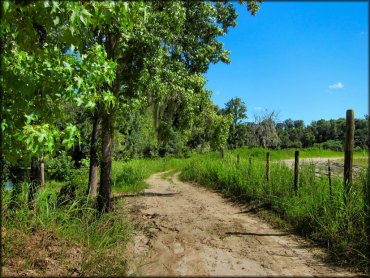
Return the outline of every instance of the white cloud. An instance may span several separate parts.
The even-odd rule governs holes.
[[[340,82],[336,83],[331,85],[329,85],[329,89],[342,89],[344,88],[344,84]]]

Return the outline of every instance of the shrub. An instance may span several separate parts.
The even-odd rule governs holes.
[[[342,151],[343,149],[343,143],[341,141],[337,140],[329,140],[327,141],[323,143],[322,142],[323,149],[327,149],[335,151]]]
[[[72,158],[64,153],[61,154],[61,155],[54,157],[49,160],[46,161],[45,165],[47,168],[49,177],[58,181],[65,181],[69,179],[72,173],[73,168],[73,163]]]

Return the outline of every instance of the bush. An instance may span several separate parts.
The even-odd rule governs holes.
[[[314,147],[318,147],[323,149],[337,151],[342,151],[343,149],[343,142],[342,142],[338,140],[328,140],[328,141],[318,144],[314,144]]]
[[[152,144],[149,143],[144,147],[143,152],[143,157],[146,158],[156,158],[158,155],[158,151],[156,146]]]
[[[66,155],[67,154],[61,154],[60,156],[54,157],[46,162],[45,164],[47,168],[49,177],[58,181],[65,181],[69,179],[71,177],[73,168],[73,162],[71,157]]]
[[[287,148],[302,148],[302,142],[297,140],[298,141],[290,142],[287,144]]]

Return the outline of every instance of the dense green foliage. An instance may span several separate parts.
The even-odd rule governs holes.
[[[236,25],[237,14],[233,3],[219,2],[180,1],[124,2],[48,1],[27,3],[21,2],[4,1],[2,5],[1,36],[4,46],[2,50],[4,73],[0,83],[4,91],[3,104],[6,108],[1,114],[1,127],[4,134],[3,147],[5,160],[12,165],[25,166],[48,160],[48,155],[59,155],[60,151],[72,149],[76,167],[81,164],[80,159],[88,156],[77,150],[76,142],[82,150],[90,145],[90,156],[97,157],[100,163],[100,184],[98,198],[99,208],[103,211],[109,210],[109,197],[111,186],[111,166],[113,157],[125,157],[167,155],[187,155],[189,147],[187,143],[199,116],[203,125],[208,127],[209,131],[203,143],[214,149],[225,145],[230,117],[216,114],[210,100],[210,93],[204,88],[206,71],[211,63],[230,62],[229,53],[218,39],[227,34],[228,30]],[[118,138],[115,145],[120,145],[124,139],[128,144],[125,156],[122,148],[116,147],[119,153],[113,154],[113,144],[115,134]],[[257,0],[247,0],[246,5],[253,16],[258,10]],[[147,122],[150,112],[153,116],[153,126],[147,125],[142,129],[137,128],[140,118]],[[151,138],[151,142],[135,144],[135,137],[140,138]],[[83,124],[86,120],[95,122],[93,129]],[[90,129],[93,133],[90,138],[85,133]]]

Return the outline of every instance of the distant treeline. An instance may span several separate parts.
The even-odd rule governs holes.
[[[249,146],[273,148],[299,148],[316,147],[338,151],[342,150],[345,137],[346,122],[345,118],[326,120],[322,119],[317,121],[312,121],[310,125],[305,125],[303,120],[296,120],[288,119],[281,122],[276,121],[276,113],[267,111],[261,114],[254,116],[254,122],[242,122],[241,120],[246,118],[246,107],[243,101],[239,98],[235,98],[226,103],[226,108],[220,110],[220,113],[232,113],[234,120],[231,126],[227,143],[229,148],[245,146]],[[355,119],[355,149],[366,149],[368,134],[368,114],[361,119]]]
[[[298,120],[294,121],[290,119],[284,121],[284,122],[276,124],[276,130],[281,141],[279,145],[283,148],[292,147],[306,147],[317,146],[325,149],[342,150],[345,137],[346,121],[344,118],[337,119],[313,121],[310,125],[304,126],[304,121]],[[362,119],[355,119],[355,147],[358,149],[366,149],[368,134],[368,116],[366,116]]]

